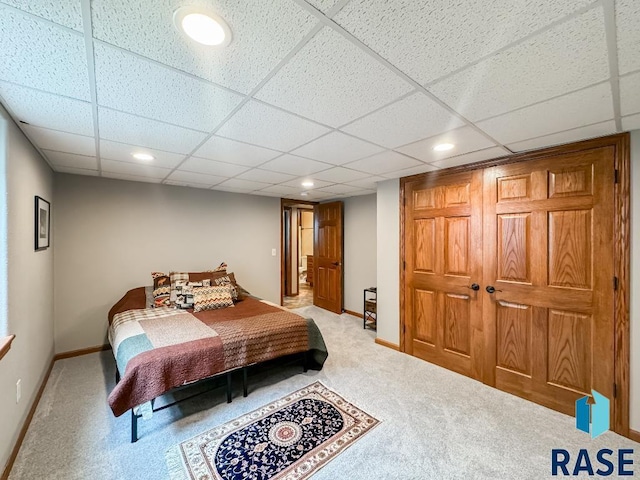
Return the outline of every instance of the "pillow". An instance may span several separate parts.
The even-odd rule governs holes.
[[[230,275],[226,275],[222,277],[214,279],[216,285],[227,285],[229,286],[233,301],[236,302],[238,301],[238,291],[235,285],[232,281],[230,277],[234,274],[232,272]]]
[[[214,286],[195,288],[193,292],[194,308],[194,312],[198,312],[202,311],[233,307],[233,300],[231,295],[230,284]]]
[[[185,286],[189,279],[189,274],[186,272],[170,272],[169,277],[170,275],[170,284],[171,288],[170,293],[170,304],[175,304],[177,299],[177,292],[176,285],[180,282],[184,282]]]
[[[153,295],[153,306],[155,307],[170,306],[170,298],[171,288],[170,277],[161,272],[152,272],[153,286],[152,297]]]

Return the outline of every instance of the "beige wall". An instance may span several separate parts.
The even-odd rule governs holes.
[[[252,293],[274,302],[279,302],[280,288],[280,199],[274,198],[72,175],[56,174],[55,182],[56,200],[54,230],[55,236],[55,343],[57,353],[106,344],[107,311],[128,289],[150,284],[150,272],[176,270],[200,271],[212,268],[224,260],[235,273],[240,284]],[[278,255],[272,256],[271,249],[276,249]]]
[[[378,337],[397,344],[399,336],[399,281],[398,277],[399,239],[399,185],[397,180],[389,180],[378,185],[378,281],[379,297],[384,296],[384,300],[379,302],[378,309],[392,308],[380,315],[378,327]],[[640,301],[634,293],[640,291],[640,129],[631,133],[631,201],[632,205],[631,226],[631,330],[631,369],[630,428],[640,432]],[[392,306],[387,306],[387,301],[394,302]]]
[[[363,307],[363,289],[376,285],[376,195],[366,195],[353,197],[344,199],[344,309],[362,313]]]
[[[14,446],[24,421],[53,356],[53,248],[38,252],[34,251],[34,196],[39,195],[52,203],[52,217],[56,215],[56,203],[53,197],[53,172],[0,105],[0,130],[6,127],[6,149],[0,150],[0,157],[6,156],[7,222],[7,242],[0,242],[0,249],[5,249],[8,270],[6,319],[0,318],[4,325],[0,329],[0,335],[7,333],[17,335],[10,350],[0,363],[0,471],[2,471]],[[16,382],[21,378],[22,396],[20,402],[16,404]],[[0,159],[0,176],[6,175],[2,165],[4,161]],[[4,202],[0,202],[0,215],[6,214],[1,207]],[[55,235],[50,240],[55,246]],[[5,283],[5,278],[0,278],[0,283]]]

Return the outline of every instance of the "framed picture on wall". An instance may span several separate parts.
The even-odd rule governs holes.
[[[50,203],[39,196],[35,196],[35,251],[44,250],[50,246]]]

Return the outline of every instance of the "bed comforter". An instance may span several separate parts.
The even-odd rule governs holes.
[[[141,287],[129,291],[109,312],[109,338],[121,379],[108,397],[109,406],[117,417],[129,410],[151,400],[174,388],[227,371],[296,353],[309,352],[308,368],[321,369],[328,354],[321,334],[314,321],[254,297],[247,297],[232,307],[195,313],[171,308],[147,308],[145,288]]]

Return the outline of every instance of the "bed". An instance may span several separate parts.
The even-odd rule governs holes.
[[[116,385],[108,397],[108,402],[115,416],[131,411],[131,442],[138,441],[137,422],[140,417],[149,417],[154,410],[154,399],[168,392],[213,377],[227,375],[227,401],[231,402],[231,374],[238,371],[242,371],[245,396],[247,367],[280,358],[300,355],[305,369],[321,369],[328,355],[321,333],[314,321],[248,294],[229,307],[202,311],[177,309],[173,306],[151,307],[153,300],[150,296],[151,287],[140,287],[128,291],[109,311],[109,339],[116,362]]]

